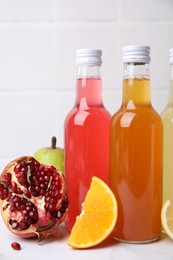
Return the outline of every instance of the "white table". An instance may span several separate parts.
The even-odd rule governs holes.
[[[59,237],[55,239],[53,237],[38,243],[36,239],[24,239],[20,238],[8,231],[0,216],[0,260],[55,260],[110,260],[141,260],[145,259],[150,260],[173,260],[173,241],[163,235],[160,240],[154,243],[141,245],[135,245],[116,242],[111,236],[98,246],[90,249],[85,249],[79,250],[73,249],[67,245],[67,240],[70,234],[66,230],[63,224],[59,227]],[[22,248],[19,252],[11,248],[11,242],[15,241],[21,244]]]

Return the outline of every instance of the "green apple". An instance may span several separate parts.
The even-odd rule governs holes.
[[[45,147],[41,148],[35,152],[34,157],[37,161],[41,163],[49,166],[53,166],[59,170],[63,173],[64,173],[64,149],[59,147],[56,147],[56,138],[57,137],[53,136],[51,142],[51,147]]]

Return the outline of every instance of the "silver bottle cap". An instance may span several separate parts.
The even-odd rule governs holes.
[[[137,45],[134,45],[130,46],[124,46],[122,49],[123,58],[122,59],[123,63],[150,63],[151,58],[150,57],[150,47],[148,46]]]
[[[77,49],[76,52],[76,64],[78,65],[95,66],[100,66],[102,65],[102,61],[101,57],[102,55],[102,51],[98,49]]]

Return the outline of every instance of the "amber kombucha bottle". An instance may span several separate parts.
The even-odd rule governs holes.
[[[124,68],[123,85],[123,98],[121,108],[112,116],[110,131],[110,185],[117,199],[118,205],[118,218],[117,223],[113,232],[113,236],[119,241],[133,243],[148,243],[159,239],[161,232],[161,226],[160,215],[162,203],[162,122],[160,116],[152,107],[150,97],[150,77],[149,73],[150,53],[150,47],[146,46],[127,46],[122,48]]]

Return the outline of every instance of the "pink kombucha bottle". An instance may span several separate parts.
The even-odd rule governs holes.
[[[81,205],[90,186],[92,176],[96,176],[100,178],[108,184],[109,176],[109,128],[111,117],[110,113],[106,109],[103,104],[102,97],[102,84],[100,72],[100,67],[102,63],[101,56],[103,51],[94,49],[80,49],[76,51],[77,77],[76,100],[74,106],[65,119],[64,131],[65,166],[65,173],[67,188],[69,199],[69,207],[67,216],[65,222],[67,229],[71,230],[75,222],[77,215],[79,215],[81,211]]]

